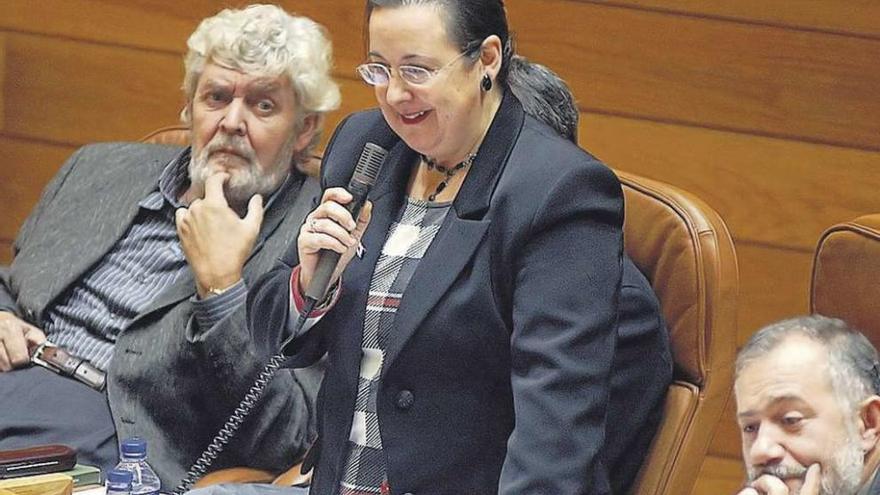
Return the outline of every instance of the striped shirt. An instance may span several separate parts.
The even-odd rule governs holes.
[[[106,370],[110,364],[116,339],[150,302],[189,270],[186,258],[178,241],[175,223],[175,210],[182,206],[178,198],[189,185],[188,172],[190,152],[189,147],[166,166],[159,178],[157,189],[139,202],[139,210],[131,226],[117,242],[80,280],[65,291],[54,304],[47,308],[44,328],[48,339],[75,355],[86,359],[100,369]],[[240,281],[236,286],[220,295],[203,300],[193,297],[194,313],[199,326],[204,332],[246,300],[247,287]]]
[[[377,412],[377,398],[387,345],[390,338],[399,304],[417,266],[435,237],[452,203],[431,203],[408,198],[400,219],[392,225],[376,264],[371,280],[363,326],[362,355],[354,417],[348,443],[349,449],[344,475],[339,491],[339,495],[362,495],[391,493],[387,483],[385,456],[383,452]]]

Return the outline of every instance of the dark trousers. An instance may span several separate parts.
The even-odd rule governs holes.
[[[20,448],[44,444],[64,444],[77,449],[77,463],[100,467],[106,474],[118,461],[118,450],[115,430],[106,394],[92,389],[72,379],[59,376],[43,368],[34,366],[0,374],[0,450]]]

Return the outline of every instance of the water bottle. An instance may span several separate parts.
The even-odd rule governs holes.
[[[145,440],[137,437],[133,437],[122,442],[121,447],[121,460],[114,469],[131,472],[132,476],[131,495],[158,495],[160,488],[160,480],[154,471],[146,461],[146,457],[147,445]]]
[[[132,479],[132,472],[116,469],[115,469],[108,473],[106,483],[106,495],[131,495]]]

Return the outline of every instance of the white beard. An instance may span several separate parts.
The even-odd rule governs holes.
[[[864,454],[859,445],[859,437],[854,424],[847,424],[847,436],[836,450],[829,465],[822,466],[822,474],[820,490],[820,495],[857,495],[861,482],[861,478],[864,467]],[[806,476],[807,466],[796,465],[780,465],[770,466],[763,468],[747,468],[749,481],[753,481],[765,473],[782,479],[798,477],[802,479]],[[790,495],[800,495],[800,489],[798,489]]]
[[[260,164],[253,149],[241,138],[219,133],[202,149],[193,148],[191,160],[188,169],[191,187],[199,191],[204,191],[204,184],[208,177],[217,171],[210,161],[234,160],[246,162],[229,169],[229,178],[224,186],[224,194],[231,207],[241,214],[246,211],[248,200],[257,193],[267,197],[283,182],[290,170],[294,151],[293,149],[296,136],[292,135],[284,144],[276,162],[267,168]],[[238,156],[234,158],[221,155],[211,156],[216,151],[224,148],[233,149]]]
[[[835,453],[832,459],[832,467],[822,477],[820,495],[856,495],[860,487],[862,474],[864,469],[864,453],[859,445],[859,437],[852,424],[852,428],[848,427],[848,437],[844,443]]]

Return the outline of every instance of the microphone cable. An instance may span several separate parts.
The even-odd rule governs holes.
[[[190,489],[207,471],[234,436],[258,402],[271,380],[280,369],[283,363],[288,357],[281,351],[273,356],[264,367],[237,407],[206,448],[190,468],[183,479],[171,494],[176,495],[182,495]],[[298,336],[311,313],[317,304],[317,300],[306,296],[304,308],[299,314],[291,336]]]

